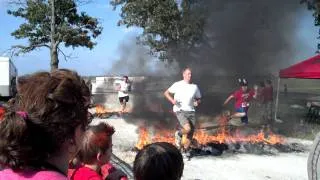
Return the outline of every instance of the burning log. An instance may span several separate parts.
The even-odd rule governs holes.
[[[114,111],[113,111],[104,107],[103,105],[98,104],[90,110],[94,111],[92,113],[94,117],[103,118],[103,119],[108,118],[114,115],[116,115],[119,113]]]
[[[200,145],[206,145],[210,143],[224,144],[237,143],[260,143],[273,145],[276,144],[280,144],[284,142],[283,138],[279,136],[274,134],[270,134],[266,135],[262,130],[257,134],[246,136],[242,136],[238,132],[234,135],[232,135],[228,132],[223,129],[221,129],[219,133],[214,135],[211,135],[202,130],[197,130],[194,135],[195,142]],[[141,127],[139,130],[139,139],[136,145],[137,148],[140,149],[144,147],[144,146],[153,142],[166,142],[174,144],[175,141],[174,136],[174,131],[166,130],[162,130],[155,132],[153,138],[146,127]]]
[[[296,143],[286,143],[283,137],[267,132],[261,131],[256,134],[253,134],[245,136],[241,136],[239,132],[234,135],[230,134],[225,131],[220,131],[220,133],[213,135],[209,135],[203,131],[199,130],[194,134],[194,139],[191,146],[191,153],[195,156],[220,156],[223,152],[232,153],[245,153],[261,155],[261,154],[270,155],[274,155],[280,152],[286,153],[293,152],[302,152],[307,151],[303,145]],[[139,139],[136,145],[133,150],[138,151],[148,144],[155,142],[168,142],[174,144],[174,130],[160,130],[156,131],[143,127],[139,128]]]
[[[191,147],[192,151],[195,156],[200,155],[211,155],[216,156],[221,155],[224,151],[228,150],[232,152],[242,152],[258,154],[273,154],[280,151],[281,152],[288,150],[293,150],[296,148],[291,148],[291,145],[284,145],[284,138],[271,132],[270,130],[264,130],[256,131],[248,135],[243,135],[238,127],[228,124],[228,112],[226,112],[216,118],[216,124],[210,123],[203,124],[195,131]],[[171,143],[175,145],[174,130],[152,128],[148,129],[145,127],[139,127],[139,138],[135,147],[137,151],[141,149],[146,145],[155,142],[166,142]],[[207,129],[217,129],[212,133],[208,133]],[[183,136],[182,141],[183,143]]]
[[[149,133],[147,129],[148,128],[142,127],[139,130],[139,139],[135,147],[138,149],[142,149],[144,146],[149,144],[152,143],[149,138]]]
[[[108,118],[114,115],[115,115],[119,116],[120,114],[120,112],[118,111],[112,110],[114,109],[109,109],[102,105],[98,104],[96,105],[92,108],[89,110],[93,111],[91,113],[95,116],[93,117],[104,118],[102,119]],[[128,108],[124,111],[126,112],[122,112],[121,114],[124,113],[131,113],[132,111],[132,109]]]

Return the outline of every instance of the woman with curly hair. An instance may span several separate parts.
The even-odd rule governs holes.
[[[68,162],[76,154],[81,143],[83,134],[86,128],[88,121],[87,115],[88,111],[88,99],[90,99],[90,92],[83,80],[76,72],[65,69],[60,69],[50,72],[40,72],[25,76],[18,80],[18,94],[15,100],[15,104],[9,108],[0,124],[0,135],[1,139],[0,148],[0,162],[4,169],[0,173],[0,179],[33,179],[37,180],[50,179],[65,180],[68,167]]]

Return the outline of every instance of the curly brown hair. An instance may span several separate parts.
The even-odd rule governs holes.
[[[61,69],[51,72],[40,72],[22,77],[18,84],[19,88],[14,107],[10,108],[3,119],[0,123],[0,135],[1,139],[0,146],[0,162],[14,170],[23,169],[27,167],[37,167],[55,153],[59,152],[62,146],[65,141],[74,137],[75,130],[80,124],[84,129],[87,125],[87,114],[88,110],[85,97],[90,97],[90,92],[83,80],[76,72],[65,69]],[[16,111],[22,111],[28,115],[23,117]]]

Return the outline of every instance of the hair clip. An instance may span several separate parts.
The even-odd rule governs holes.
[[[27,112],[23,111],[17,111],[16,114],[17,114],[23,118],[23,119],[27,119],[28,115]]]

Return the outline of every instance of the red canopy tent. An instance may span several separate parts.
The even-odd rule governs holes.
[[[278,102],[279,92],[280,78],[288,78],[307,79],[320,79],[320,55],[315,55],[317,56],[312,57],[301,62],[293,65],[285,69],[280,70],[279,74],[278,85],[277,95],[276,102],[276,108],[275,119],[277,119]]]
[[[301,62],[291,66],[285,69],[280,70],[279,77],[282,78],[290,78],[309,79],[320,79],[320,55],[317,55]]]

